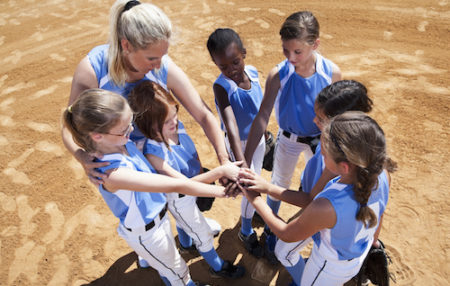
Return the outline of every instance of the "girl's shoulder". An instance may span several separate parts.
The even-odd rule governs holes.
[[[102,158],[96,158],[96,162],[109,162],[110,165],[99,168],[99,171],[104,172],[110,169],[124,168],[135,169],[137,164],[138,166],[142,159],[139,155],[140,152],[133,141],[128,141],[126,145],[125,144],[128,154],[128,155],[120,153],[116,153],[104,154]]]

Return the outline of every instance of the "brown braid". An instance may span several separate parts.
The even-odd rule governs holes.
[[[354,192],[356,201],[360,204],[360,208],[356,216],[356,219],[363,222],[366,227],[374,227],[377,223],[377,218],[374,212],[367,204],[373,190],[377,187],[378,181],[378,177],[385,167],[390,171],[395,171],[395,162],[388,158],[386,154],[386,145],[383,131],[376,122],[367,115],[361,112],[347,112],[337,116],[324,129],[322,136],[324,147],[336,163],[346,161],[354,165],[356,169],[356,181],[354,184]]]

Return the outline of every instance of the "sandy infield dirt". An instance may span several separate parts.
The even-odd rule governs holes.
[[[399,164],[399,171],[393,174],[392,188],[380,238],[385,242],[393,263],[390,267],[398,285],[449,285],[449,200],[450,182],[449,131],[450,81],[449,64],[450,8],[448,0],[279,1],[173,0],[157,3],[172,20],[176,31],[168,54],[189,76],[199,93],[215,113],[212,85],[219,72],[210,59],[205,46],[208,35],[217,27],[232,27],[240,34],[247,49],[246,64],[257,66],[263,84],[270,69],[284,59],[278,33],[281,23],[291,13],[300,10],[311,10],[321,24],[321,43],[319,51],[341,68],[344,78],[359,80],[367,86],[375,105],[372,115],[383,127],[387,135],[389,153]],[[95,46],[106,42],[108,34],[108,13],[113,1],[95,0],[64,1],[58,0],[2,0],[0,4],[0,202],[0,285],[163,285],[155,271],[136,269],[136,256],[116,232],[118,221],[109,210],[94,186],[90,184],[81,167],[65,149],[60,138],[60,114],[67,104],[73,72],[79,61]],[[283,267],[273,267],[248,255],[237,238],[240,199],[218,200],[205,215],[220,221],[223,231],[215,241],[219,253],[223,258],[243,264],[248,271],[243,279],[232,281],[210,278],[206,262],[200,257],[186,255],[193,279],[217,285],[286,285],[291,279]],[[218,165],[215,153],[197,123],[182,108],[180,116],[197,147],[204,166],[211,168]],[[287,220],[299,209],[282,204],[280,215]],[[297,188],[304,162],[301,157],[291,187]],[[273,114],[268,128],[275,134],[277,127]],[[255,223],[256,231],[261,234],[262,224]]]

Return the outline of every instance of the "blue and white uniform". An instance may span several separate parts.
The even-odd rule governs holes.
[[[182,228],[194,241],[197,248],[200,252],[209,252],[213,247],[213,235],[212,231],[200,210],[198,209],[195,196],[181,195],[177,193],[167,193],[167,198],[169,210],[174,217],[178,226]],[[187,133],[182,122],[178,121],[178,137],[179,143],[170,145],[170,150],[163,142],[147,139],[143,149],[144,154],[150,154],[158,157],[162,159],[166,162],[175,170],[190,178],[199,174],[201,166],[194,143]]]
[[[315,116],[314,107],[315,100],[319,92],[325,87],[332,83],[332,69],[333,63],[319,54],[315,53],[316,60],[315,67],[316,72],[308,78],[304,78],[295,72],[295,66],[291,64],[288,60],[285,60],[277,66],[280,80],[280,87],[274,105],[276,118],[279,125],[279,129],[274,157],[274,163],[272,175],[272,183],[285,188],[289,188],[293,172],[295,168],[300,153],[304,152],[306,162],[312,157],[313,153],[309,145],[301,142],[307,137],[314,137],[320,135],[320,131],[313,121]]]
[[[167,90],[167,84],[168,66],[171,61],[170,57],[168,55],[164,55],[161,60],[161,65],[159,69],[154,69],[148,72],[144,77],[144,78],[136,82],[130,83],[126,82],[123,86],[117,86],[112,80],[109,74],[108,61],[108,53],[109,45],[101,45],[94,48],[88,53],[88,57],[96,75],[99,88],[111,91],[119,94],[128,99],[128,95],[134,87],[143,81],[148,80],[157,83],[162,87]],[[145,137],[134,124],[134,131],[130,134],[130,139],[135,142],[140,149]]]
[[[315,154],[313,156],[307,163],[301,177],[301,184],[303,192],[310,193],[312,189],[315,185],[321,176],[325,167],[324,159],[321,153],[321,142],[317,145]]]
[[[251,88],[247,90],[240,88],[234,81],[221,73],[214,83],[224,88],[228,96],[228,100],[233,111],[238,126],[240,139],[243,152],[245,151],[249,132],[254,119],[259,111],[263,96],[258,76],[258,72],[256,68],[250,65],[246,65],[244,71],[251,83]],[[255,151],[252,159],[250,168],[259,174],[261,173],[265,150],[265,140],[263,135]],[[245,196],[243,196],[241,204],[241,213],[244,218],[252,218],[255,211],[254,207],[249,203]],[[232,152],[230,143],[226,134],[225,132],[225,143],[232,160],[235,161],[235,158]],[[223,131],[226,132],[217,101],[215,99],[216,108],[221,120],[221,127]]]
[[[323,172],[325,165],[323,156],[321,153],[321,146],[320,141],[312,158],[308,161],[302,174],[301,180],[302,192],[310,193],[312,189],[317,182]],[[275,254],[277,258],[283,266],[287,267],[291,267],[295,265],[300,257],[299,251],[312,241],[312,238],[310,238],[305,240],[296,242],[285,242],[279,239],[276,243],[275,250]]]
[[[170,281],[171,285],[186,285],[191,279],[187,265],[177,250],[171,229],[169,218],[165,215],[166,205],[166,198],[164,194],[160,193],[140,192],[122,189],[112,193],[104,189],[103,185],[99,185],[99,190],[105,201],[113,213],[120,221],[118,229],[119,235],[125,239],[129,245],[137,254],[145,259],[161,276],[166,278]],[[100,162],[108,162],[111,164],[98,170],[103,173],[110,169],[123,168],[134,170],[147,173],[155,173],[154,170],[133,142],[130,141],[125,145],[128,155],[117,153],[105,154],[103,158],[96,160]]]
[[[380,219],[386,208],[389,192],[388,174],[384,170],[378,177],[378,184],[377,188],[373,190],[371,195],[367,204],[374,212],[377,218],[377,225],[371,228],[366,228],[361,221],[356,220],[356,215],[360,207],[354,196],[353,185],[339,183],[340,176],[331,180],[322,192],[317,195],[315,199],[324,198],[330,201],[336,213],[336,223],[334,227],[330,229],[324,229],[312,236],[314,244],[311,255],[306,264],[302,276],[301,285],[311,285],[314,281],[314,285],[342,285],[357,274],[373,242],[374,235],[379,225]]]

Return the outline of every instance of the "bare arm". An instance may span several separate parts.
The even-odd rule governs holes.
[[[219,111],[227,132],[228,139],[230,143],[232,151],[237,162],[238,161],[244,161],[244,154],[242,150],[241,141],[239,134],[239,131],[234,113],[231,106],[226,92],[223,87],[217,84],[214,84],[213,89],[215,97],[217,101],[219,107]],[[245,164],[244,167],[248,167]]]
[[[342,80],[342,75],[341,71],[338,66],[333,63],[332,66],[332,83]]]
[[[207,172],[201,173],[191,178],[190,179],[195,181],[209,184],[223,177],[225,177],[236,182],[239,170],[238,165],[242,162],[229,162],[217,167]],[[188,179],[185,175],[172,168],[166,161],[159,157],[151,154],[146,154],[145,156],[152,166],[156,169],[158,173],[166,175],[171,177],[176,178]]]
[[[374,234],[374,238],[373,243],[372,245],[377,248],[381,247],[380,246],[380,243],[378,241],[379,233],[380,235],[383,220],[384,214],[380,217],[379,225],[375,233]],[[386,170],[382,170],[386,173],[388,181],[389,187],[390,187],[391,180],[390,173]]]
[[[311,202],[314,198],[315,198],[315,196],[321,192],[329,181],[335,177],[336,177],[336,174],[334,174],[325,167],[320,177],[316,183],[311,190],[310,195]]]
[[[302,212],[297,218],[286,224],[282,219],[275,215],[262,197],[257,193],[243,189],[242,190],[248,199],[250,201],[272,231],[277,237],[286,242],[294,242],[306,239],[321,230],[327,228],[332,228],[336,222],[336,214],[331,204],[327,199],[321,198],[317,199],[306,208]]]
[[[102,180],[95,179],[98,177],[103,178],[107,176],[96,171],[95,168],[108,165],[108,162],[96,163],[93,162],[94,157],[86,152],[75,143],[69,130],[63,125],[61,133],[63,142],[68,151],[78,160],[83,167],[90,180],[96,185],[100,184]],[[73,77],[68,106],[74,102],[84,90],[92,88],[97,88],[98,86],[96,75],[87,56],[81,60],[76,69]]]
[[[228,154],[226,150],[223,136],[217,121],[213,114],[206,104],[204,103],[184,72],[174,63],[171,60],[169,63],[168,72],[167,85],[181,103],[193,117],[202,127],[207,137],[214,147],[216,153],[219,161],[222,165],[228,161]]]
[[[253,155],[256,148],[259,142],[267,127],[268,123],[280,85],[280,82],[278,70],[275,66],[269,73],[266,83],[264,95],[261,105],[260,109],[253,122],[248,136],[248,139],[244,155],[248,166],[250,166]]]
[[[260,193],[265,193],[275,198],[288,203],[304,208],[311,202],[309,194],[302,192],[289,190],[279,186],[277,186],[268,182],[262,177],[253,171],[249,169],[241,169],[239,173],[239,182],[241,185],[245,185],[247,190],[254,191]]]
[[[168,193],[175,192],[193,196],[214,197],[225,197],[225,191],[224,187],[200,183],[188,179],[174,178],[164,175],[141,172],[125,168],[117,168],[112,171],[105,180],[104,187],[111,192],[114,192],[121,189],[126,190],[131,190],[141,192],[149,192]]]

